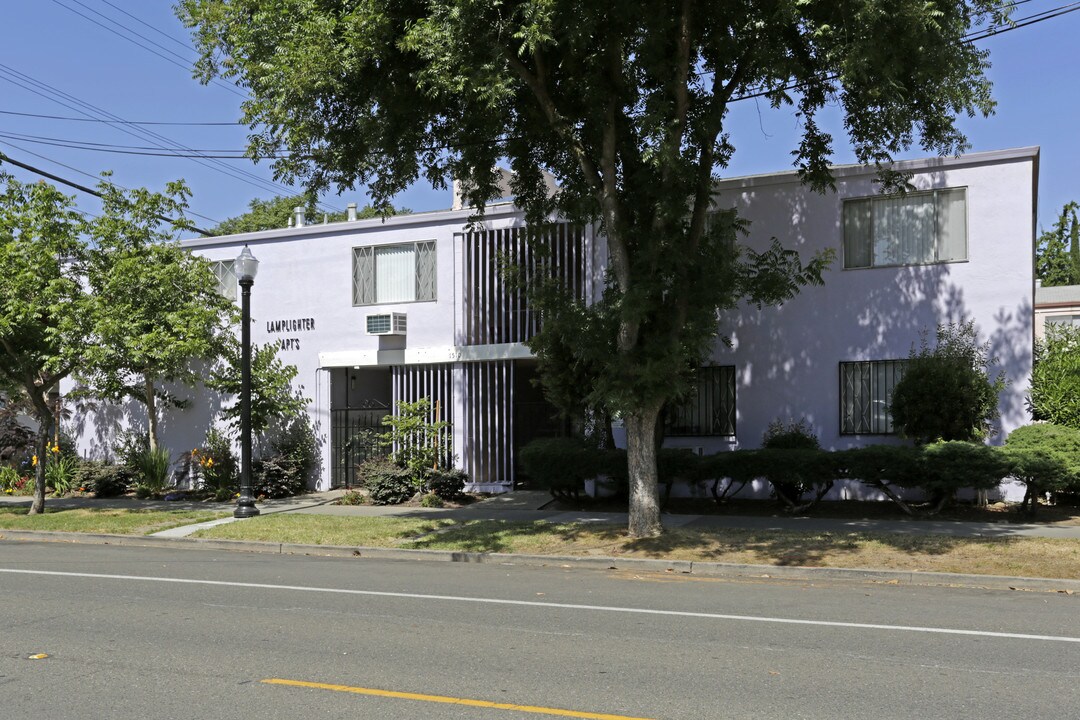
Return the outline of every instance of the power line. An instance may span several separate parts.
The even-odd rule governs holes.
[[[145,45],[117,30],[106,25],[58,0],[51,0],[57,5],[151,53],[187,71],[192,70],[191,61],[157,42],[129,28],[123,24],[87,6],[79,0],[70,0],[129,33],[163,50],[165,54]],[[242,98],[247,98],[246,94],[241,92],[231,85],[220,80],[214,79],[215,84]]]
[[[76,146],[86,145],[90,147],[84,149],[101,148],[114,148],[126,150],[159,150],[159,147],[136,146],[111,143],[103,143],[71,139],[20,133],[9,131],[0,131],[0,135],[6,135],[13,138],[31,141],[39,140]],[[229,148],[225,149],[200,149],[196,152],[205,153],[243,153],[243,150]]]
[[[99,198],[104,198],[103,194],[93,189],[65,179],[61,177],[22,162],[13,159],[3,153],[0,153],[0,162],[6,162],[41,176]],[[206,237],[213,237],[212,233],[191,225],[190,229]],[[154,218],[171,223],[177,223],[175,219],[163,216],[155,215]]]
[[[293,192],[291,188],[262,178],[246,170],[230,167],[217,158],[207,157],[188,147],[157,132],[128,124],[123,118],[36,79],[15,69],[0,63],[0,78],[88,117],[99,116],[107,119],[108,124],[125,133],[148,141],[164,150],[191,153],[190,159],[196,163],[257,187],[276,193],[281,193],[283,189],[288,193]],[[320,202],[321,208],[334,212],[338,209]],[[27,87],[26,83],[48,91],[48,94],[32,87]]]
[[[23,147],[8,140],[2,140],[0,144],[6,145],[25,153],[72,171],[100,182],[105,182],[101,177],[50,158]],[[221,221],[201,214],[188,209],[187,214],[207,221],[219,225]],[[117,182],[109,182],[109,184],[127,191],[131,189]]]
[[[192,51],[191,46],[186,43],[176,39],[172,36],[156,27],[142,20],[131,13],[116,5],[108,0],[100,0],[106,5],[146,27],[187,50]]]
[[[0,114],[34,118],[89,123],[112,123],[113,121],[94,118],[64,116],[30,113],[5,110],[0,110]],[[158,125],[163,126],[242,126],[241,122],[237,121],[229,122],[207,122],[157,121],[128,121],[123,122],[128,125],[139,126],[145,125],[150,126]]]

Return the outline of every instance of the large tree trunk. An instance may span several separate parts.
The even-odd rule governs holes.
[[[656,430],[661,406],[657,405],[627,416],[625,420],[629,478],[629,535],[634,538],[659,536],[663,530],[660,517],[660,504],[658,483]]]
[[[32,400],[39,425],[35,439],[35,452],[37,459],[37,463],[35,467],[35,486],[33,500],[29,511],[30,515],[45,513],[46,479],[45,470],[49,454],[48,450],[50,435],[54,419],[45,398],[38,393],[35,388],[31,395]]]
[[[156,451],[158,444],[158,430],[156,408],[156,403],[153,378],[148,374],[144,374],[144,384],[145,400],[148,416],[148,428],[149,448],[151,452]]]

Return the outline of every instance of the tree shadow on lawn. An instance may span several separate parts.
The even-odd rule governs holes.
[[[462,551],[491,553],[504,552],[530,552],[520,546],[532,539],[538,545],[544,545],[544,538],[550,538],[555,544],[568,544],[572,546],[587,539],[588,545],[566,548],[567,552],[586,550],[592,547],[614,545],[625,539],[625,531],[620,526],[596,525],[585,523],[554,524],[544,521],[469,520],[462,524],[435,530],[427,535],[415,538],[410,544],[415,549],[445,549],[449,546]],[[537,548],[535,552],[543,553],[543,548]]]
[[[964,547],[975,549],[977,555],[989,555],[1003,547],[1017,542],[1018,538],[1002,537],[969,537],[935,534],[898,534],[854,532],[794,532],[727,529],[707,530],[675,528],[656,538],[626,539],[622,547],[623,552],[648,557],[693,559],[784,566],[824,566],[840,557],[863,554],[872,565],[876,559],[886,563],[899,553],[910,558],[944,556]]]
[[[698,528],[675,528],[656,538],[629,539],[623,526],[576,523],[555,525],[544,521],[526,522],[480,520],[438,529],[407,542],[408,547],[420,549],[447,549],[483,553],[511,552],[545,554],[630,556],[664,559],[689,559],[785,566],[820,566],[832,564],[840,557],[863,554],[870,565],[879,559],[885,566],[899,554],[910,558],[945,556],[960,548],[973,548],[978,556],[990,556],[1018,539],[1007,537],[964,537],[936,534],[897,534],[856,532],[807,532]]]

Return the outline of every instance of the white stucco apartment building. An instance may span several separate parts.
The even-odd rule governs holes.
[[[991,441],[998,442],[1012,429],[1028,421],[1023,399],[1030,380],[1033,337],[1033,255],[1038,173],[1038,148],[1024,148],[898,163],[915,189],[902,197],[878,195],[872,167],[835,167],[836,192],[821,195],[809,192],[792,172],[728,179],[716,185],[716,207],[735,208],[751,224],[746,244],[761,250],[775,238],[804,256],[830,247],[837,255],[822,287],[808,287],[778,309],[743,306],[722,316],[717,329],[732,340],[731,348],[717,342],[694,398],[668,415],[667,444],[711,452],[758,446],[771,420],[806,419],[827,449],[896,441],[887,412],[889,394],[913,345],[940,323],[973,320],[1010,383],[1000,398],[1000,430]],[[441,418],[453,422],[453,450],[476,490],[499,491],[513,488],[516,452],[532,438],[559,432],[560,425],[532,382],[536,366],[524,344],[539,322],[521,294],[510,289],[498,273],[497,256],[525,263],[541,262],[533,240],[527,240],[522,214],[511,204],[498,204],[471,228],[468,209],[299,227],[184,242],[188,249],[218,263],[224,293],[238,294],[228,265],[246,244],[261,263],[252,293],[253,343],[278,342],[281,359],[295,365],[324,449],[319,488],[343,484],[353,470],[345,442],[362,426],[374,424],[399,401],[430,397]],[[588,300],[601,293],[606,248],[595,228],[561,225],[546,238],[554,269]],[[162,425],[165,445],[192,448],[202,440],[216,404],[203,397],[190,410],[172,413]],[[112,426],[88,420],[81,425],[84,448],[104,447]]]

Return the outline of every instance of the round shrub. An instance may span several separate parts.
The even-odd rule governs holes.
[[[421,498],[421,506],[427,508],[440,508],[444,507],[444,503],[443,499],[433,492],[424,494]]]
[[[394,505],[406,502],[415,495],[415,487],[410,478],[405,474],[400,475],[382,475],[370,481],[367,486],[373,505]]]
[[[427,472],[426,485],[429,491],[439,498],[446,500],[454,500],[461,497],[468,476],[464,471],[457,469],[441,469]]]
[[[381,458],[366,461],[357,467],[357,482],[367,488],[372,504],[379,505],[387,505],[400,504],[412,498],[416,492],[416,487],[411,476],[408,471],[386,459]]]
[[[76,487],[80,487],[100,498],[109,498],[125,494],[132,486],[136,478],[135,473],[126,465],[110,464],[100,461],[89,460],[81,462],[75,473],[74,483]]]
[[[1005,386],[1004,376],[1000,374],[992,381],[988,373],[995,361],[989,357],[988,344],[978,345],[974,323],[939,325],[936,346],[931,350],[924,339],[920,350],[912,353],[907,362],[903,376],[894,388],[890,408],[894,424],[904,435],[922,444],[939,440],[980,441],[987,437],[993,422],[998,418],[998,396]]]

